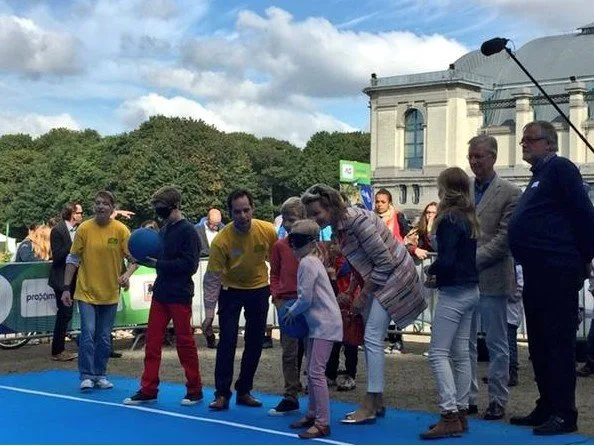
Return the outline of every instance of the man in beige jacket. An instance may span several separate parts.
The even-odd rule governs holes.
[[[508,400],[509,356],[507,329],[507,298],[514,293],[516,285],[513,259],[509,250],[507,238],[507,225],[521,193],[519,188],[496,174],[494,167],[497,157],[497,142],[493,136],[480,135],[470,139],[468,156],[470,167],[476,177],[470,186],[482,232],[477,245],[477,267],[479,274],[480,301],[474,316],[471,328],[470,347],[472,382],[469,403],[469,413],[476,413],[478,409],[476,402],[478,390],[476,371],[477,357],[477,332],[479,316],[481,331],[485,332],[489,355],[488,382],[489,404],[482,418],[488,420],[497,420],[505,417],[505,408]]]

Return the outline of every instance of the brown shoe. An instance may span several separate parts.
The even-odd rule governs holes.
[[[63,351],[56,355],[52,355],[52,360],[62,362],[66,362],[71,361],[77,358],[79,354],[72,352],[67,351]]]
[[[461,425],[464,432],[469,432],[468,419],[468,409],[459,409],[458,414]],[[432,423],[429,427],[430,430],[437,426],[437,423],[433,424]]]
[[[326,437],[330,435],[330,426],[326,425],[321,425],[315,424],[309,428],[309,429],[298,434],[299,438],[304,439],[312,439],[317,438]]]
[[[236,404],[251,407],[260,407],[262,406],[262,402],[253,397],[249,392],[240,396],[239,393],[236,397]]]
[[[435,426],[424,433],[420,434],[420,438],[426,440],[444,438],[461,436],[463,429],[458,412],[449,412],[442,414],[439,421]]]
[[[299,429],[307,427],[307,428],[311,427],[315,425],[315,418],[311,418],[305,417],[298,421],[291,424],[290,425],[289,427],[293,429]]]
[[[459,419],[464,433],[469,432],[468,419],[468,409],[459,409],[458,413]]]
[[[215,411],[219,411],[228,410],[229,406],[229,399],[223,396],[216,396],[214,400],[209,404],[209,409]]]

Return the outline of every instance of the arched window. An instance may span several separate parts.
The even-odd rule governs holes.
[[[423,165],[424,139],[424,122],[423,117],[420,111],[416,109],[411,109],[405,113],[405,128],[404,167],[407,169],[422,169]]]
[[[418,185],[413,185],[412,188],[412,203],[414,204],[418,204],[420,201],[420,186]]]
[[[399,203],[402,204],[406,204],[407,200],[407,186],[405,185],[400,185],[399,189],[400,189]]]

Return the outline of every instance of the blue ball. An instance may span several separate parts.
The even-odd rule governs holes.
[[[140,261],[144,260],[147,257],[158,258],[162,249],[161,244],[161,239],[159,235],[155,230],[148,228],[141,228],[135,230],[131,235],[128,242],[128,249],[133,258]]]
[[[286,324],[282,321],[288,310],[289,306],[287,305],[282,305],[278,310],[279,323],[281,331],[288,336],[295,338],[303,338],[308,337],[309,333],[309,327],[307,322],[303,314],[299,314],[290,324]]]

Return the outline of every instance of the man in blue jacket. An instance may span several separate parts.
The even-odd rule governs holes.
[[[575,360],[576,333],[578,322],[578,294],[586,276],[586,266],[594,256],[594,208],[583,186],[582,178],[576,166],[566,158],[557,156],[558,146],[557,132],[552,124],[542,121],[536,121],[525,125],[521,142],[524,160],[531,164],[532,177],[514,212],[509,224],[508,238],[512,254],[523,269],[524,283],[523,295],[530,353],[539,394],[535,409],[527,416],[510,418],[512,424],[534,426],[533,432],[537,435],[553,435],[577,431],[577,410],[575,404],[575,387],[576,381]]]

